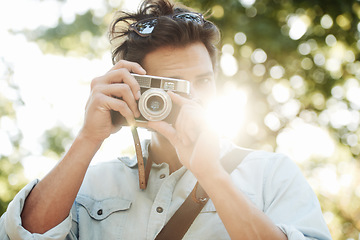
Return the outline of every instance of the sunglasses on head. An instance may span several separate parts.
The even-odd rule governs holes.
[[[129,30],[132,31],[136,32],[139,36],[143,37],[147,37],[148,36],[152,33],[158,22],[158,18],[156,17],[152,17],[154,18],[150,18],[142,20],[132,24],[129,26]],[[175,20],[189,21],[200,25],[204,24],[204,19],[202,15],[203,14],[191,12],[181,12],[183,13],[179,13],[169,16],[170,17]]]

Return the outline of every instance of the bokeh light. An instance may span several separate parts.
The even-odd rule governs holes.
[[[326,2],[292,1],[237,0],[228,5],[218,1],[211,3],[205,0],[193,1],[183,0],[195,9],[204,12],[210,8],[209,19],[220,25],[223,36],[220,46],[219,96],[210,109],[209,116],[215,129],[222,135],[245,147],[285,153],[298,164],[316,192],[322,205],[325,219],[335,240],[357,239],[360,232],[360,190],[359,183],[360,127],[360,62],[358,58],[360,50],[360,3],[341,1]],[[22,183],[21,174],[30,179],[43,176],[61,157],[42,144],[46,131],[58,126],[74,136],[81,126],[85,102],[89,93],[89,84],[92,78],[104,74],[111,66],[109,44],[106,32],[113,13],[118,8],[135,10],[140,0],[98,0],[92,1],[78,0],[59,1],[19,0],[0,3],[0,40],[0,122],[0,159],[4,162],[8,161],[7,169],[21,162],[25,168],[23,173],[9,172],[5,179],[12,188]],[[116,134],[107,139],[95,157],[93,163],[115,158],[121,153],[131,153],[131,143],[123,140],[131,138],[130,129],[124,128],[120,134]],[[9,187],[0,189],[0,200],[9,198]],[[78,32],[61,35],[66,27]],[[149,131],[140,131],[140,137],[149,138]],[[64,141],[66,148],[71,143]],[[78,20],[86,15],[91,17]]]
[[[309,124],[305,122],[300,118],[296,118],[290,123],[288,127],[284,128],[279,134],[276,140],[278,144],[277,150],[281,152],[285,153],[289,156],[294,160],[298,162],[302,162],[307,160],[313,157],[322,158],[327,158],[333,155],[335,150],[335,145],[329,136],[329,133],[325,130],[316,126]]]
[[[300,39],[306,32],[309,26],[311,21],[310,20],[306,15],[299,16],[295,15],[291,15],[288,17],[288,21],[287,23],[290,28],[289,35],[289,36],[291,39],[296,40]]]

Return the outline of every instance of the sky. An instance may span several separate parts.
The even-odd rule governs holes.
[[[26,29],[31,31],[42,25],[49,27],[56,26],[59,15],[66,22],[71,22],[77,14],[85,13],[89,8],[95,9],[98,15],[104,14],[104,5],[101,0],[88,1],[84,0],[69,0],[62,3],[52,0],[43,1],[31,0],[0,1],[0,38],[2,43],[0,47],[0,58],[12,65],[14,71],[13,80],[15,84],[19,86],[19,93],[25,105],[16,107],[17,119],[16,125],[20,128],[23,134],[22,147],[30,153],[22,162],[25,169],[25,174],[28,179],[41,178],[54,166],[59,159],[42,156],[41,139],[44,131],[58,125],[70,128],[75,136],[81,127],[86,103],[90,89],[89,84],[94,77],[102,75],[112,66],[110,52],[105,53],[101,58],[91,60],[84,57],[68,57],[43,53],[36,43],[30,42],[21,34],[12,34],[14,32]],[[277,137],[278,151],[285,153],[297,162],[306,161],[311,155],[330,156],[334,151],[334,145],[327,131],[298,119]],[[233,138],[241,131],[245,131],[246,113],[249,109],[248,94],[246,89],[238,89],[229,83],[220,95],[209,112],[209,119],[213,119],[213,126],[226,137]],[[116,158],[122,150],[133,144],[130,129],[124,128],[120,133],[113,135],[106,140],[92,162],[95,163]],[[222,54],[220,65],[224,73],[230,77],[238,71],[236,59],[232,55],[234,50],[231,45],[225,45],[222,49]],[[11,152],[11,146],[4,135],[8,130],[16,126],[8,119],[3,119],[0,126],[0,154]],[[285,102],[289,100],[289,89],[279,85],[273,88],[272,93],[276,100]],[[296,39],[303,34],[306,27],[298,19],[294,19],[292,24],[299,27],[299,32],[293,31],[290,37]],[[277,116],[269,114],[264,120],[265,124],[270,128],[276,129],[279,124]],[[260,49],[256,49],[252,54],[253,61],[259,63],[266,61],[266,53]],[[10,99],[14,98],[14,93],[0,80],[0,92]],[[129,0],[125,2],[124,8],[130,10],[136,10],[139,0]],[[282,76],[283,69],[279,66],[270,70],[274,77]],[[240,33],[235,36],[235,40],[246,43],[246,36]],[[298,107],[298,103],[289,101],[288,110]],[[141,131],[139,135],[143,138],[149,138],[149,132]],[[5,68],[0,60],[0,77],[4,75]],[[114,6],[118,6],[121,0],[113,0],[109,2]],[[237,103],[238,111],[231,111],[233,103]],[[253,4],[254,1],[242,1],[247,4]],[[214,118],[215,114],[224,118]],[[219,124],[225,122],[224,117],[227,124]],[[310,140],[309,134],[313,136]]]

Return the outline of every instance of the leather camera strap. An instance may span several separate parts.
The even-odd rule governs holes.
[[[132,125],[131,130],[133,137],[138,165],[139,179],[139,183],[140,189],[146,189],[147,184],[147,180],[148,174],[145,173],[145,168],[144,163],[141,146],[138,134],[137,129],[134,125],[133,127]],[[151,165],[151,163],[149,164],[148,162],[147,166]]]
[[[174,240],[181,240],[188,230],[209,199],[208,195],[206,193],[199,183],[197,182],[194,188],[184,202],[180,207],[170,219],[160,232],[155,239],[158,240],[165,240],[169,239]],[[250,152],[237,148],[235,148],[224,156],[221,160],[223,166],[226,171],[230,174],[241,162],[246,156]]]
[[[209,199],[208,195],[197,181],[192,191],[179,208],[160,232],[155,239],[158,240],[181,240],[188,230]],[[149,157],[145,169],[141,146],[138,134],[136,127],[131,127],[131,129],[134,141],[138,165],[139,177],[139,185],[141,189],[146,189],[148,179],[152,163]],[[230,174],[241,162],[250,151],[245,151],[239,148],[235,148],[224,156],[221,160],[222,165],[226,171]]]

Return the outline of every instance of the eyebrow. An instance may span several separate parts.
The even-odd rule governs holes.
[[[205,77],[209,77],[209,76],[213,77],[215,75],[213,71],[209,71],[204,73],[203,73],[196,76],[195,78],[198,79]],[[178,76],[172,76],[169,78],[182,79],[183,79],[182,77]]]
[[[200,78],[211,76],[214,76],[214,72],[212,71],[208,71],[208,72],[198,75],[195,77],[199,79]]]

